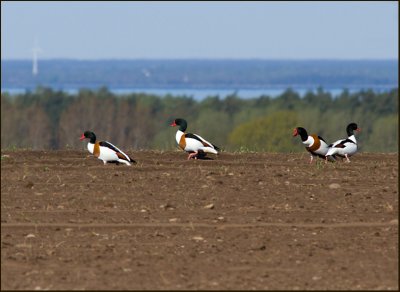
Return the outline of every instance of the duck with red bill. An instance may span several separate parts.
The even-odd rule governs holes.
[[[338,140],[335,142],[329,145],[330,149],[326,155],[326,160],[330,157],[335,157],[337,156],[346,158],[346,162],[350,162],[350,161],[349,157],[357,153],[358,149],[357,141],[355,136],[354,131],[359,132],[361,132],[361,130],[356,123],[352,122],[346,127],[346,131],[348,136],[347,138]]]
[[[96,136],[93,132],[89,131],[85,131],[80,138],[81,141],[85,139],[89,139],[89,143],[87,144],[87,148],[89,152],[99,159],[103,161],[104,165],[109,162],[112,163],[123,163],[130,166],[130,163],[135,163],[137,162],[117,147],[109,142],[105,141],[97,141]]]

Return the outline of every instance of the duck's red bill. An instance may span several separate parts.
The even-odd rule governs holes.
[[[82,136],[80,138],[81,141],[85,139],[85,137],[83,133]]]
[[[177,126],[177,124],[175,122],[174,120],[174,122],[169,125],[172,126]]]

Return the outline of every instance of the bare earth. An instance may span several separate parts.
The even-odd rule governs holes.
[[[316,163],[308,165],[308,154],[234,153],[223,153],[217,157],[209,155],[213,160],[186,160],[187,154],[180,152],[128,151],[139,163],[131,167],[112,164],[104,166],[102,162],[82,151],[2,151],[1,168],[1,289],[64,289],[131,289],[212,289],[216,290],[227,289],[362,289],[399,290],[398,217],[398,154],[374,154],[360,153],[351,158],[352,163]]]

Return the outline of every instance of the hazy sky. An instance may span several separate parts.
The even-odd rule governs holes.
[[[301,59],[398,59],[398,4],[394,1],[358,2],[219,2],[212,1],[206,2],[120,2],[116,1],[104,2],[21,2],[1,1],[1,59],[32,59],[32,48],[36,40],[42,51],[39,56],[42,59],[64,58],[85,59],[190,58]]]

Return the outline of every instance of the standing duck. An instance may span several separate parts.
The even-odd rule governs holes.
[[[105,141],[96,141],[96,136],[93,132],[89,131],[85,131],[80,138],[81,141],[85,139],[90,139],[87,145],[88,151],[92,154],[99,159],[103,160],[104,164],[108,162],[115,163],[124,163],[127,165],[131,165],[130,162],[135,163],[137,162],[123,152],[118,148],[109,142]]]
[[[293,136],[301,135],[300,136],[303,144],[306,145],[306,150],[310,152],[311,156],[310,163],[312,163],[313,159],[314,156],[318,156],[325,159],[325,155],[327,154],[329,148],[328,145],[323,138],[315,134],[309,135],[305,129],[301,127],[296,127],[293,132]]]
[[[211,143],[207,141],[200,136],[195,134],[189,133],[185,133],[187,128],[187,124],[186,120],[178,118],[174,120],[170,126],[180,126],[176,134],[176,141],[181,149],[189,153],[188,160],[192,158],[196,159],[200,153],[209,153],[218,154],[219,148]]]
[[[335,157],[336,155],[340,157],[344,157],[346,158],[346,162],[350,162],[349,157],[350,156],[354,155],[357,151],[358,150],[357,141],[354,134],[354,131],[360,132],[361,130],[357,125],[356,123],[351,123],[347,126],[346,130],[348,137],[347,139],[342,139],[337,141],[330,145],[329,144],[330,149],[329,150],[326,154],[326,158],[327,160],[329,156],[331,156]]]

